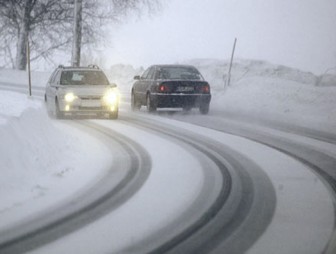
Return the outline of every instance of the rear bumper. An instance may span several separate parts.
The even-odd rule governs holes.
[[[211,100],[211,94],[164,94],[156,93],[158,94],[153,94],[152,93],[151,98],[157,107],[175,108],[176,107],[198,107],[203,104],[209,104]]]

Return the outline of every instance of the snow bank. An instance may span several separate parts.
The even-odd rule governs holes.
[[[318,77],[318,79],[316,85],[321,86],[336,86],[336,74],[331,74],[325,73],[327,74],[324,74]]]
[[[227,73],[228,69],[228,63],[224,61],[212,60],[194,60],[189,62],[198,67],[204,76],[212,84],[213,92],[212,109],[232,114],[248,116],[255,119],[265,119],[307,127],[314,129],[335,132],[336,128],[336,81],[336,75],[323,75],[318,77],[311,73],[279,65],[271,64],[263,61],[243,60],[237,59],[232,68],[232,74],[230,87],[224,87],[223,73]]]
[[[40,209],[52,205],[97,180],[112,162],[109,149],[101,144],[94,138],[82,133],[78,133],[78,130],[56,121],[51,121],[45,111],[41,100],[28,97],[19,93],[0,91],[0,171],[0,212],[0,230],[4,227],[18,219],[23,219]],[[34,200],[34,206],[28,205]],[[94,164],[95,171],[90,170]]]
[[[310,72],[307,72],[281,65],[273,64],[265,61],[242,59],[234,59],[231,71],[231,84],[233,85],[245,79],[253,77],[278,79],[284,81],[294,81],[303,84],[315,85],[318,81],[319,77]],[[212,59],[193,59],[184,63],[195,65],[201,72],[206,79],[212,84],[213,88],[218,89],[222,88],[227,77],[229,69],[229,61]]]
[[[1,69],[0,72],[0,82],[5,83],[22,85],[26,83],[28,87],[28,72],[8,69]],[[52,72],[52,71],[48,72],[34,71],[31,74],[31,78],[32,86],[35,87],[45,87],[46,84]]]

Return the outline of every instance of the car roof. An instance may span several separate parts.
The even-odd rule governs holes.
[[[191,68],[189,67],[193,68],[197,68],[195,66],[183,64],[157,64],[150,66],[153,67],[184,67]]]
[[[58,68],[58,69],[73,71],[81,71],[79,70],[88,71],[102,71],[97,65],[81,66],[80,67],[68,66],[59,65]]]

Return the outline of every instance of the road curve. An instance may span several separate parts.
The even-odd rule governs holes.
[[[224,117],[218,115],[200,116],[188,116],[177,113],[168,116],[168,118],[190,123],[210,129],[239,136],[253,141],[269,147],[282,153],[305,165],[307,169],[318,176],[324,185],[329,191],[330,198],[334,208],[333,218],[336,218],[336,151],[336,135],[329,133],[321,132],[304,127],[293,126],[282,123],[276,123],[269,121],[255,121],[247,117],[237,120],[236,118]],[[333,226],[333,232],[324,248],[316,253],[325,253],[329,254],[336,253],[336,226]],[[161,114],[160,112],[157,114],[167,117],[167,114]]]
[[[111,131],[92,123],[82,122],[76,122],[77,127],[95,132],[95,136],[111,148],[112,153],[117,148],[120,152],[119,156],[111,167],[109,173],[91,188],[83,193],[49,210],[10,229],[0,233],[0,253],[5,254],[23,253],[36,248],[59,238],[82,227],[107,213],[111,212],[129,199],[145,182],[151,170],[151,162],[150,157],[144,149],[136,143],[126,137],[120,135],[116,135]],[[124,172],[119,175],[118,181],[115,178],[115,169],[120,169]]]
[[[229,253],[243,253],[254,247],[263,236],[264,232],[268,230],[273,220],[274,212],[278,202],[273,185],[268,176],[256,163],[247,156],[222,142],[212,139],[209,135],[190,133],[174,125],[169,127],[161,121],[153,122],[153,119],[134,114],[121,116],[119,120],[139,128],[161,135],[177,143],[196,150],[215,164],[221,173],[223,185],[215,202],[211,204],[206,212],[199,215],[197,219],[192,223],[184,226],[180,232],[176,232],[174,224],[162,229],[158,235],[147,238],[142,241],[131,246],[121,253],[223,253],[223,249]],[[320,178],[332,196],[335,200],[335,167],[336,163],[335,156],[312,145],[275,135],[270,133],[249,128],[245,128],[240,125],[229,125],[224,121],[218,119],[214,121],[202,121],[196,124],[225,133],[230,133],[272,149],[301,163]],[[335,254],[335,227],[333,233],[325,246],[320,253]],[[181,222],[197,210],[197,201],[180,217],[176,219],[175,223]],[[100,129],[104,135],[113,132],[112,128],[85,122],[86,127]],[[81,215],[91,220],[100,212],[93,211],[92,215],[88,216],[86,212]],[[52,232],[59,224],[55,223],[45,231],[48,236],[48,229]],[[27,244],[33,248],[29,239],[34,233],[29,232]],[[44,228],[41,232],[37,230],[42,236]],[[117,137],[121,133],[115,133]],[[21,253],[19,252],[6,252],[10,253]],[[146,153],[144,149],[139,149]],[[138,155],[141,159],[143,155]],[[114,193],[110,198],[114,198]],[[169,234],[174,231],[174,235]]]
[[[215,163],[220,171],[223,179],[223,183],[220,192],[215,201],[207,210],[198,216],[198,219],[189,225],[185,225],[183,230],[176,232],[176,226],[198,211],[197,204],[190,206],[186,212],[176,219],[176,223],[171,224],[167,227],[163,228],[152,237],[145,239],[139,243],[120,252],[123,253],[209,253],[220,243],[226,242],[222,247],[228,251],[234,253],[241,253],[246,251],[256,240],[263,232],[269,223],[272,217],[276,201],[273,187],[265,173],[257,166],[247,158],[242,156],[228,147],[211,139],[205,139],[202,135],[188,134],[183,130],[165,125],[146,120],[133,115],[130,117],[124,116],[119,119],[125,121],[129,124],[145,129],[146,131],[150,130],[171,139],[176,143],[181,143],[190,147],[189,149],[196,149]],[[204,194],[199,197],[200,202],[204,202]],[[209,174],[210,169],[204,168],[205,174]],[[175,232],[175,234],[169,238],[170,232]]]

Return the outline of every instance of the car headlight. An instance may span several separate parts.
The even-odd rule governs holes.
[[[66,93],[64,97],[65,101],[69,103],[73,102],[77,97],[73,94],[75,93],[69,92],[71,93]]]
[[[104,96],[104,100],[106,104],[113,105],[117,104],[118,103],[119,95],[117,91],[115,90],[108,90],[105,94]]]

